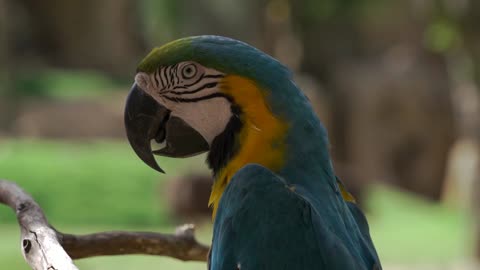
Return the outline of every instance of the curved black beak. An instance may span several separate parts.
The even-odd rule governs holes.
[[[160,172],[164,173],[155,160],[154,154],[171,157],[186,157],[195,155],[209,150],[209,145],[200,134],[181,119],[174,116],[170,116],[170,111],[145,92],[135,84],[134,84],[127,99],[124,118],[127,136],[132,147],[139,158],[152,168]],[[165,143],[165,147],[158,150],[152,151],[151,144],[152,139],[161,144]]]
[[[127,137],[132,147],[139,158],[152,168],[160,172],[165,173],[158,165],[153,155],[151,145],[151,140],[154,139],[158,133],[165,130],[164,127],[166,119],[168,118],[169,112],[164,106],[162,106],[149,95],[148,95],[135,84],[134,84],[127,98],[124,116],[124,121],[126,129]],[[158,134],[160,136],[163,134]]]

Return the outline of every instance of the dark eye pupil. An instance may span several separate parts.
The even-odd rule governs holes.
[[[186,66],[185,66],[182,71],[182,75],[183,75],[185,79],[190,79],[194,77],[196,73],[196,68],[194,66],[190,65]]]

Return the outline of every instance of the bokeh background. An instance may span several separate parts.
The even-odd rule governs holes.
[[[15,181],[32,194],[43,207],[52,224],[62,231],[80,233],[117,229],[172,232],[175,226],[187,222],[196,222],[198,238],[208,244],[211,236],[211,221],[207,203],[211,181],[202,156],[185,160],[159,159],[168,174],[160,175],[150,169],[137,158],[126,141],[122,120],[124,100],[132,82],[137,63],[151,48],[180,37],[203,34],[220,34],[245,41],[276,57],[292,69],[299,84],[308,95],[329,132],[336,171],[356,197],[369,217],[371,233],[385,269],[478,269],[474,264],[480,256],[480,239],[478,235],[480,180],[480,127],[479,114],[480,92],[480,2],[476,0],[416,0],[394,1],[366,0],[201,0],[197,1],[177,0],[0,0],[0,177]],[[204,263],[187,263],[161,257],[124,256],[79,260],[78,265],[84,269],[207,269]],[[19,251],[19,232],[13,213],[7,207],[0,207],[0,269],[28,269]]]

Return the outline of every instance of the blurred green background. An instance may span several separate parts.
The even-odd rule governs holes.
[[[294,71],[297,82],[309,97],[329,132],[336,171],[357,198],[369,219],[372,236],[385,269],[475,269],[480,252],[478,195],[480,191],[480,90],[480,2],[473,0],[417,0],[395,1],[361,0],[248,0],[244,1],[224,0],[106,0],[102,1],[84,0],[0,0],[0,178],[15,181],[38,201],[55,227],[68,233],[88,233],[105,230],[148,230],[171,233],[178,224],[196,222],[198,238],[208,245],[211,235],[211,220],[206,201],[211,181],[202,156],[184,160],[158,159],[168,174],[160,175],[147,167],[135,155],[126,141],[123,126],[123,104],[138,62],[150,49],[180,37],[204,34],[220,34],[245,41],[276,57]],[[86,259],[77,262],[80,269],[207,269],[204,263],[187,263],[163,257],[123,256]],[[6,207],[0,207],[0,269],[28,269],[19,250],[19,231],[13,212]]]

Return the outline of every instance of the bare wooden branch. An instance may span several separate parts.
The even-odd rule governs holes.
[[[65,234],[59,236],[60,242],[72,259],[77,259],[105,255],[143,254],[169,256],[175,258],[186,261],[194,260],[195,261],[206,261],[208,251],[208,247],[201,244],[196,241],[194,235],[194,226],[190,224],[179,227],[174,235],[170,235],[148,232],[106,232],[80,236]]]
[[[77,269],[71,259],[76,259],[107,255],[142,254],[167,256],[183,260],[206,261],[209,248],[197,242],[194,236],[194,225],[185,225],[178,228],[175,234],[171,235],[149,232],[105,232],[86,235],[80,235],[64,234],[54,229],[48,222],[43,211],[30,195],[23,191],[19,186],[12,182],[0,180],[0,203],[8,205],[15,211],[21,230],[21,236],[22,252],[25,259],[32,269],[38,270],[71,269]]]

